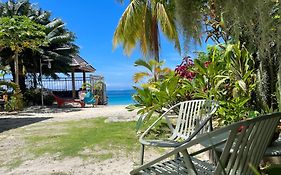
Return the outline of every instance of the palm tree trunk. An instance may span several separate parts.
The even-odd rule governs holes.
[[[153,49],[154,59],[158,62],[160,61],[159,57],[160,45],[159,40],[158,25],[157,18],[156,14],[155,14],[152,19],[151,36],[152,34],[152,45]]]

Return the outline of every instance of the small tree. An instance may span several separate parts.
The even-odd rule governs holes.
[[[9,48],[14,52],[13,56],[15,73],[14,80],[16,84],[19,84],[19,71],[18,66],[19,68],[18,56],[24,49],[28,48],[34,50],[38,50],[40,46],[46,45],[48,44],[46,39],[45,38],[45,27],[41,25],[34,22],[27,17],[25,16],[14,16],[12,17],[4,17],[0,18],[0,49]]]

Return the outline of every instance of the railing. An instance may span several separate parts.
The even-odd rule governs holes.
[[[61,96],[71,97],[72,95],[72,78],[70,77],[64,77],[55,80],[51,78],[43,78],[42,81],[43,87],[50,90],[54,92],[60,93]],[[101,76],[89,76],[91,77],[86,77],[86,82],[91,84],[94,89],[93,90],[95,94],[95,95],[99,95],[99,104],[107,104],[106,86],[104,82],[104,78]],[[83,81],[83,77],[75,77],[75,84],[76,98],[77,96],[78,90],[82,87]],[[29,88],[34,87],[34,81],[32,78],[28,77],[27,79],[26,77],[26,87]],[[102,87],[101,89],[95,89],[94,85],[99,82],[103,82]],[[12,80],[9,78],[5,78],[6,82]],[[37,84],[40,85],[39,81]]]
[[[65,78],[60,78],[55,80],[51,78],[43,78],[42,81],[43,87],[54,91],[71,91],[72,89],[72,81],[71,77],[63,77]],[[81,87],[83,83],[83,77],[75,77],[75,90],[79,90]],[[26,82],[27,87],[34,87],[32,79],[27,79]],[[90,77],[86,77],[86,82],[89,83],[90,83]]]

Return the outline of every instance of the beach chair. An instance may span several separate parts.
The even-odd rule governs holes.
[[[78,103],[82,106],[80,107],[85,107],[85,103],[79,99],[68,98],[66,99],[67,98],[62,98],[57,96],[52,93],[51,93],[54,98],[55,102],[56,101],[59,108],[63,106],[64,106],[65,103]]]
[[[92,104],[94,106],[96,103],[96,101],[92,92],[88,91],[85,96],[83,100],[84,103],[87,104]]]
[[[176,147],[182,144],[183,141],[186,142],[194,138],[199,133],[208,132],[212,130],[212,121],[211,119],[212,115],[216,110],[218,106],[218,102],[211,100],[192,100],[190,101],[180,102],[169,109],[154,122],[140,137],[139,140],[141,144],[141,151],[140,164],[143,164],[144,156],[144,150],[145,146],[168,147]],[[144,138],[149,132],[164,116],[171,132],[171,136],[167,139],[155,140],[148,140]],[[172,111],[178,111],[176,124],[175,129],[173,126],[168,116]]]
[[[252,119],[235,123],[208,133],[203,134],[192,140],[183,144],[166,154],[130,172],[132,174],[189,174],[193,175],[198,174],[211,175],[250,175],[254,174],[254,170],[257,170],[262,158],[278,124],[281,117],[281,112],[266,115]],[[215,157],[217,164],[213,164],[206,161],[199,160],[194,156],[209,150],[213,150],[215,153]],[[190,147],[200,144],[207,146],[192,153],[188,152]],[[219,146],[224,144],[221,156],[217,156],[215,148]],[[172,159],[173,156],[179,154],[181,155],[176,159]]]

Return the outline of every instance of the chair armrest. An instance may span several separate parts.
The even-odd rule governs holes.
[[[173,106],[164,112],[152,125],[148,127],[140,137],[139,140],[142,144],[147,144],[149,143],[144,141],[146,140],[143,139],[150,130],[164,117],[165,117],[168,125],[171,131],[173,131],[173,128],[169,120],[166,115],[168,113],[174,108],[180,105],[181,104],[177,104]]]
[[[214,104],[213,110],[212,108],[212,111],[210,111],[209,115],[211,115],[215,113],[219,106],[218,102],[213,100],[212,101],[213,105]]]

